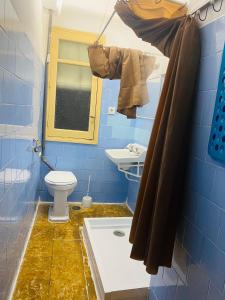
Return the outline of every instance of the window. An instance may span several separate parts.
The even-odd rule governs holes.
[[[53,28],[51,42],[48,88],[46,123],[46,140],[53,141],[69,142],[89,144],[98,144],[98,134],[101,104],[102,80],[93,76],[90,69],[87,49],[88,45],[93,44],[96,39],[96,35],[92,34],[59,28]]]

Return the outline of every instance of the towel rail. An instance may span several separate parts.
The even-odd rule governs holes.
[[[146,117],[138,115],[136,115],[136,118],[141,119],[149,120],[153,120],[156,118],[150,117]]]

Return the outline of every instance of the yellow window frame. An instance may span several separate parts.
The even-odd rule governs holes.
[[[59,40],[64,40],[78,42],[89,45],[93,44],[96,40],[97,36],[96,34],[61,28],[57,27],[53,27],[51,36],[50,55],[50,61],[48,69],[48,87],[46,111],[46,120],[45,137],[47,141],[69,142],[73,143],[90,144],[97,144],[98,140],[101,108],[102,86],[102,79],[92,76],[92,81],[90,105],[89,126],[88,131],[84,131],[61,129],[54,128],[55,120],[56,89],[57,77],[57,69],[58,63],[73,64],[73,65],[90,67],[89,63],[82,61],[78,61],[58,58]],[[102,38],[100,42],[104,43],[104,38]]]

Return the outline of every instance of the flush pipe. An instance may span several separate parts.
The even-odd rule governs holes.
[[[53,15],[54,11],[50,9],[48,9],[49,15],[48,27],[47,46],[46,57],[45,62],[45,66],[44,85],[44,93],[43,102],[42,121],[42,127],[41,146],[41,161],[51,170],[55,170],[47,160],[45,156],[45,136],[46,116],[47,97],[48,87],[48,74],[50,58],[50,50],[51,36],[51,32],[53,20]]]

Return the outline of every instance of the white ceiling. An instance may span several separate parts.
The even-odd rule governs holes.
[[[116,2],[116,0],[81,0],[83,1],[77,0],[64,0],[63,2],[63,6],[66,7],[68,7],[76,9],[80,9],[86,11],[94,13],[92,14],[97,14],[104,15],[105,13],[110,14],[113,10],[114,5]]]
[[[117,1],[115,0],[69,0],[63,0],[63,5],[65,8],[68,7],[75,9],[80,9],[86,11],[90,11],[94,14],[105,15],[109,15],[112,13],[114,6]],[[189,2],[189,0],[173,0],[177,2],[184,3]]]

